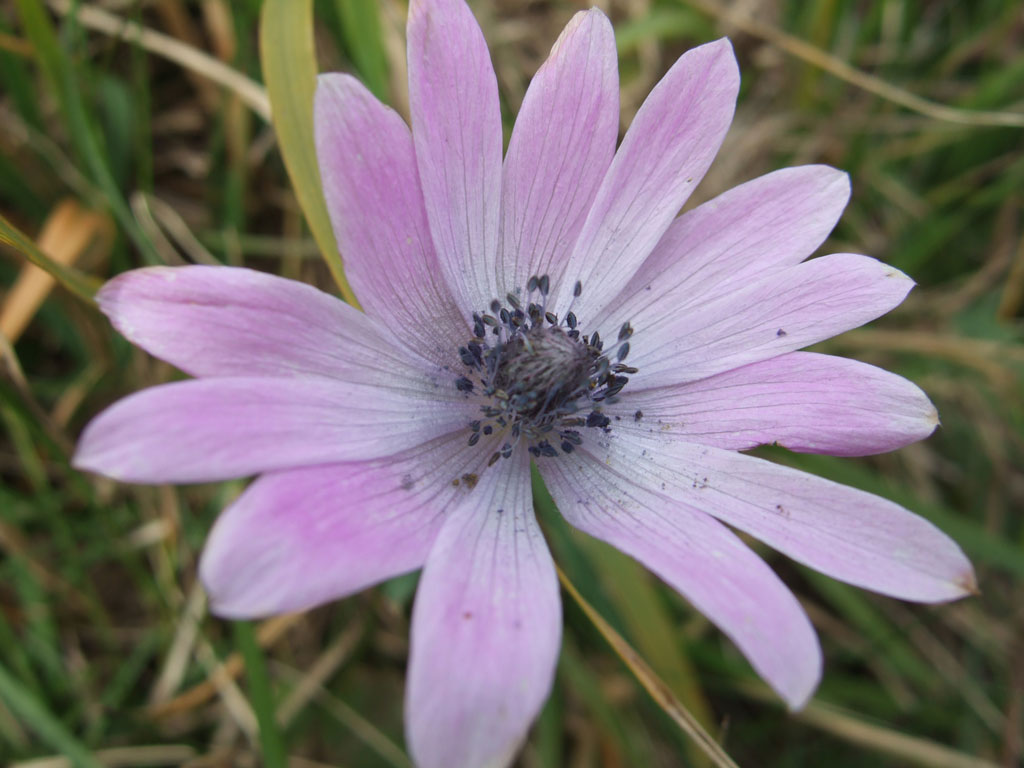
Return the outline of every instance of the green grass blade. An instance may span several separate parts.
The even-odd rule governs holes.
[[[158,265],[161,261],[153,245],[135,219],[112,173],[107,159],[109,154],[98,136],[85,105],[78,70],[82,65],[74,62],[68,52],[59,42],[52,24],[40,0],[17,0],[17,7],[27,36],[34,46],[45,76],[57,97],[66,120],[69,133],[80,161],[84,162],[92,179],[101,191],[103,200],[147,263]],[[68,19],[74,25],[74,15]]]
[[[299,203],[323,256],[345,300],[356,306],[356,300],[345,278],[342,263],[323,196],[314,140],[313,123],[313,101],[316,85],[317,67],[313,34],[313,0],[266,0],[263,6],[260,23],[260,48],[263,74],[271,106],[272,120],[281,153]]]
[[[89,305],[95,306],[94,295],[101,282],[89,277],[74,269],[58,263],[42,252],[30,238],[25,235],[0,214],[0,242],[7,244],[31,262],[51,275],[66,288]]]
[[[288,762],[283,738],[275,718],[276,707],[265,660],[250,623],[243,621],[233,622],[235,642],[244,660],[248,684],[249,698],[258,719],[263,763],[266,768],[287,768]]]
[[[101,764],[80,741],[67,731],[64,725],[55,717],[0,664],[0,696],[14,713],[19,716],[23,724],[34,731],[43,741],[68,758],[76,768],[102,768]]]

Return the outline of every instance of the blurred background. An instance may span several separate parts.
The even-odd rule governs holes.
[[[129,487],[76,473],[67,465],[77,434],[89,418],[120,396],[181,375],[133,348],[83,299],[106,277],[146,264],[220,263],[246,265],[335,290],[313,168],[306,115],[315,47],[319,69],[356,71],[378,96],[406,115],[403,0],[316,0],[294,0],[0,0],[0,609],[0,765],[408,767],[402,741],[402,693],[415,574],[310,613],[237,626],[209,617],[196,576],[197,557],[213,519],[243,486]],[[669,589],[622,555],[570,531],[539,494],[543,524],[557,560],[584,596],[742,766],[1018,766],[1024,764],[1024,400],[1020,386],[1024,366],[1024,10],[1018,0],[604,0],[618,36],[624,128],[654,83],[687,47],[729,34],[740,59],[743,83],[735,124],[691,206],[747,179],[786,165],[822,162],[850,171],[853,201],[824,251],[867,252],[909,273],[920,285],[898,311],[820,347],[892,369],[922,385],[938,406],[943,425],[931,439],[890,455],[852,461],[763,450],[765,456],[892,498],[935,522],[959,541],[976,565],[982,594],[952,605],[922,608],[840,585],[759,548],[799,595],[821,636],[826,656],[825,680],[810,707],[787,714],[729,642]],[[516,765],[530,768],[707,766],[712,764],[641,687],[575,600],[564,594],[566,632],[555,689]],[[509,129],[531,76],[572,14],[590,4],[568,0],[472,1],[491,48]]]

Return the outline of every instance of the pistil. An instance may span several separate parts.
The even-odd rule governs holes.
[[[470,422],[469,445],[476,445],[482,436],[504,431],[508,438],[490,458],[490,464],[511,456],[517,444],[524,439],[533,457],[553,457],[570,453],[584,441],[580,428],[610,431],[611,420],[602,413],[602,405],[614,402],[636,369],[626,365],[633,328],[627,323],[620,328],[616,342],[607,351],[599,333],[584,334],[570,304],[562,319],[546,308],[551,283],[548,275],[533,276],[527,281],[525,303],[518,290],[507,294],[504,302],[492,300],[489,311],[473,314],[474,336],[458,353],[468,372],[456,379],[456,387],[468,396],[482,396],[481,419]],[[574,287],[573,302],[582,293],[582,285],[578,280]]]

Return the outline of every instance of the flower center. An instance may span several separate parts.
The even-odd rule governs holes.
[[[504,431],[509,439],[490,457],[490,464],[510,456],[520,440],[526,439],[530,453],[536,457],[552,457],[571,452],[583,442],[582,427],[610,431],[611,420],[602,413],[602,404],[613,403],[636,369],[625,365],[632,329],[628,322],[622,326],[608,354],[598,333],[584,335],[570,305],[563,319],[546,309],[550,283],[548,275],[530,277],[523,302],[520,291],[506,294],[506,304],[493,300],[489,312],[474,313],[474,337],[458,352],[468,374],[456,378],[456,387],[468,396],[481,395],[481,419],[470,422],[469,445],[475,445],[483,437]],[[576,282],[573,299],[581,295],[582,283]]]

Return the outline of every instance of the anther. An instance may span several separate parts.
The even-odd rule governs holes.
[[[583,443],[583,436],[575,428],[590,427],[610,432],[611,419],[600,412],[601,405],[614,402],[628,380],[624,373],[636,373],[636,369],[622,364],[631,349],[628,340],[634,332],[628,321],[620,327],[614,353],[605,351],[601,334],[583,335],[572,302],[582,294],[582,281],[575,281],[572,298],[561,321],[558,313],[546,309],[552,288],[550,275],[533,275],[527,280],[526,296],[538,291],[543,298],[529,302],[518,289],[488,303],[489,312],[472,313],[473,338],[457,351],[469,374],[455,377],[456,388],[467,395],[480,396],[482,418],[470,422],[469,445],[476,445],[483,436],[508,436],[499,449],[490,455],[488,466],[512,455],[521,438],[532,457],[552,457],[570,453]]]

